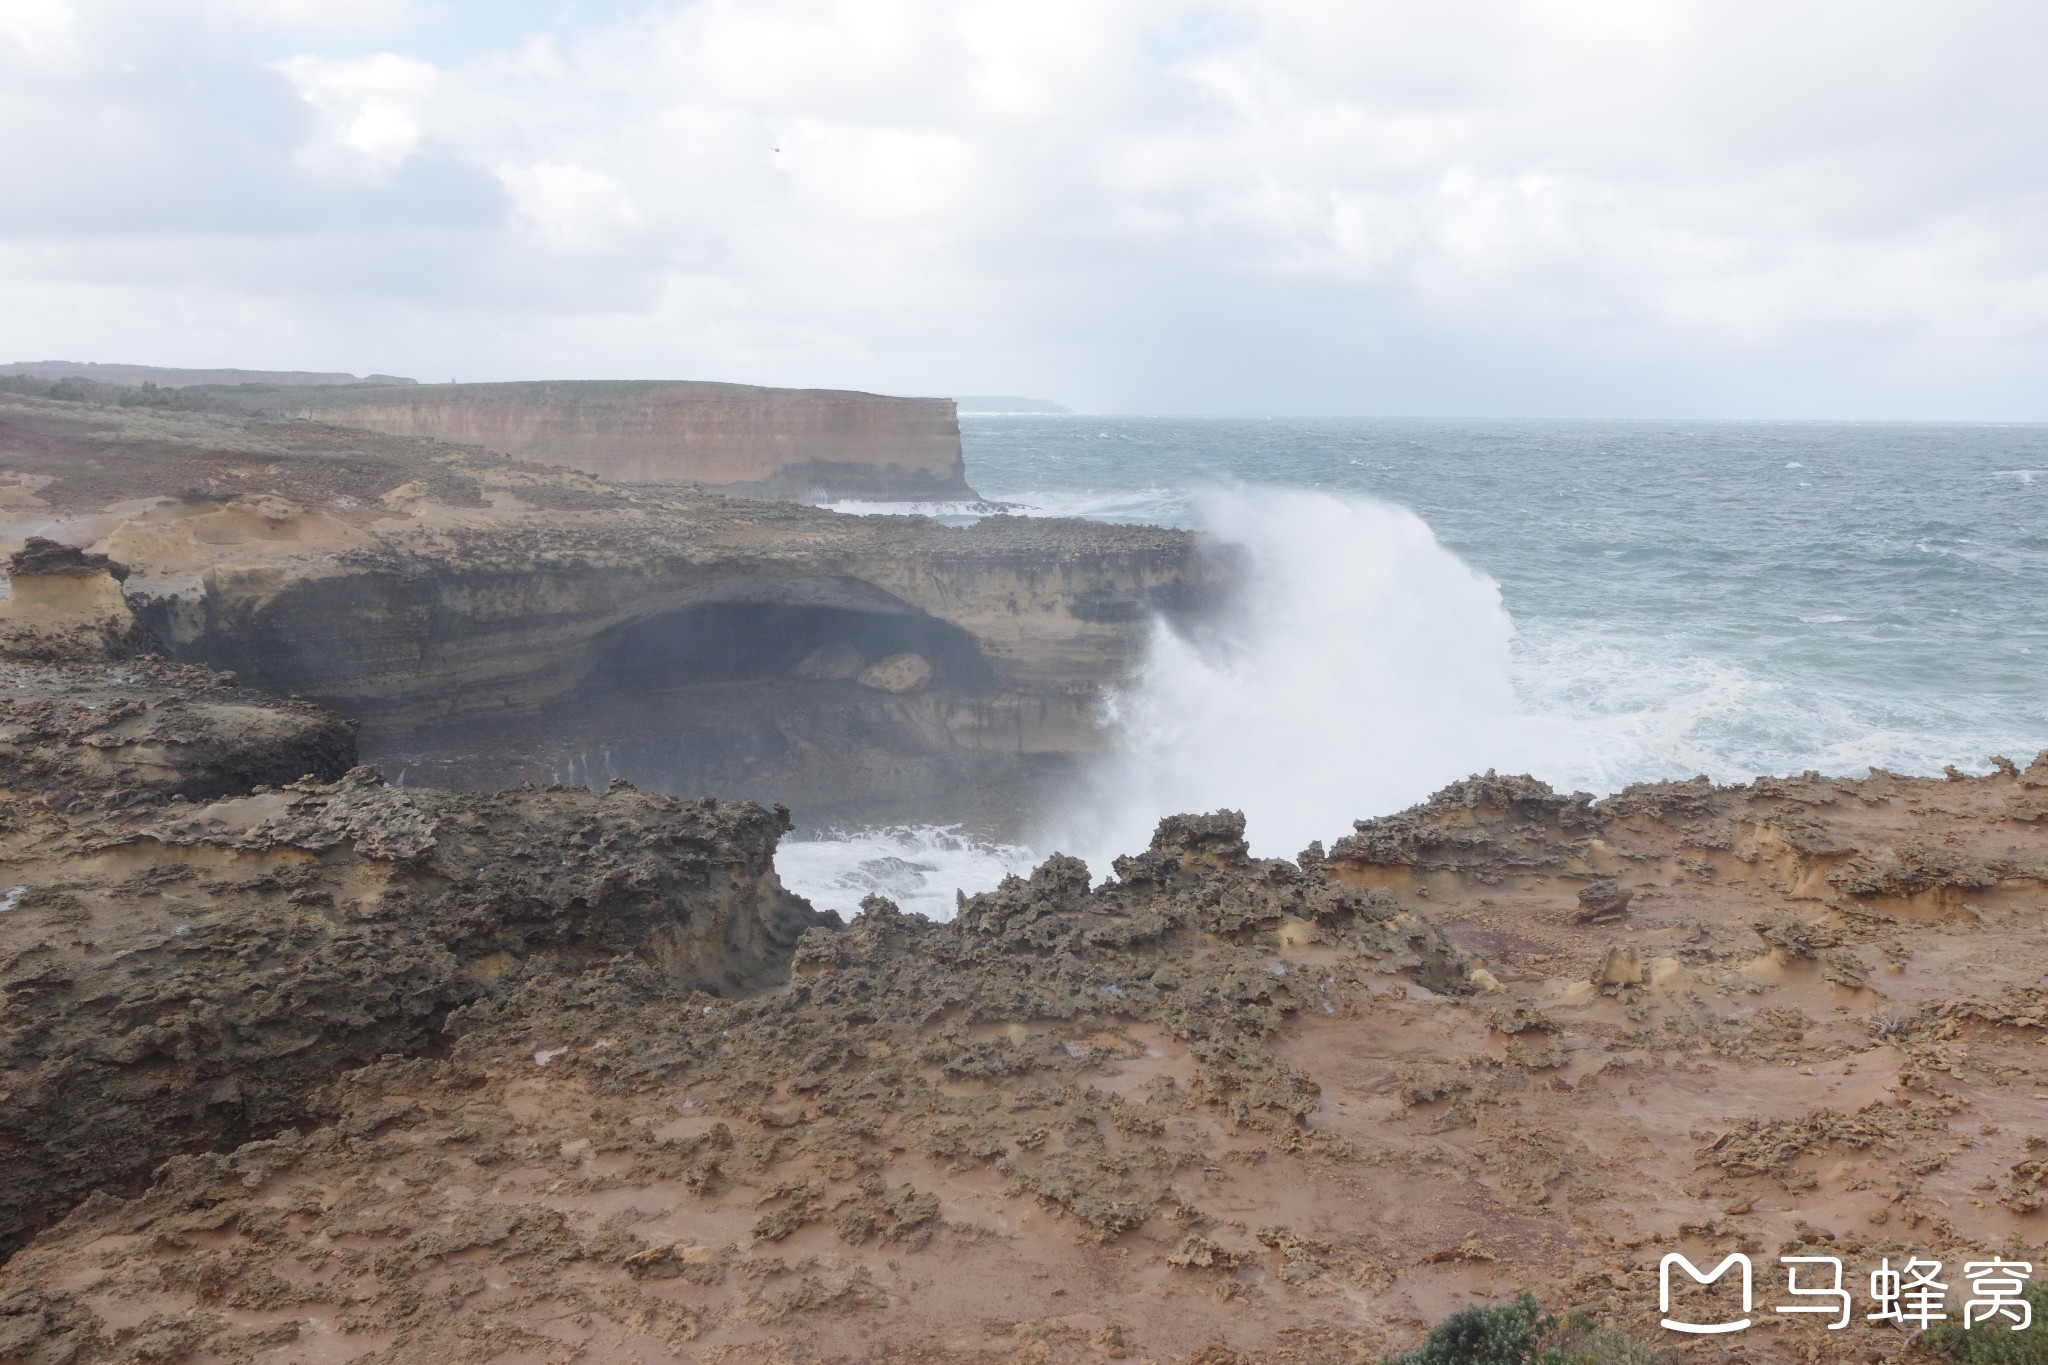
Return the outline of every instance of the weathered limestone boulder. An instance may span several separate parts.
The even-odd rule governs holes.
[[[81,548],[39,536],[30,536],[9,557],[6,568],[7,596],[0,600],[0,650],[15,655],[80,654],[95,656],[130,639],[138,625],[122,590],[130,570],[103,554],[87,554]]]
[[[1574,917],[1577,922],[1591,922],[1625,918],[1634,894],[1613,878],[1603,878],[1581,889],[1576,896],[1580,909]]]
[[[916,653],[900,653],[887,656],[866,667],[856,677],[861,686],[877,691],[898,695],[920,692],[932,681],[932,667],[926,659]]]

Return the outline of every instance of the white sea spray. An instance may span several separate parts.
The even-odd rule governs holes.
[[[976,892],[992,888],[1004,875],[1027,873],[1041,856],[1030,847],[978,837],[958,827],[902,825],[855,831],[837,831],[809,837],[785,839],[778,850],[775,863],[783,885],[821,909],[835,910],[850,918],[867,895],[879,894],[895,902],[901,909],[946,921],[954,916],[958,891]]]
[[[1175,812],[1241,808],[1256,852],[1291,856],[1310,840],[1346,833],[1350,817],[1398,808],[1498,757],[1516,707],[1509,674],[1513,627],[1495,583],[1448,551],[1414,512],[1375,500],[1292,489],[1247,487],[1207,493],[1198,500],[1202,522],[1213,540],[1242,549],[1242,587],[1219,623],[1188,632],[1157,625],[1135,684],[1110,698],[1111,745],[1072,804],[1050,822],[1051,842],[1087,858],[1101,872],[1112,854],[1143,848],[1158,817]]]

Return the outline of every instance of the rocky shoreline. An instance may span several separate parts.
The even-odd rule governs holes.
[[[1228,574],[1181,531],[999,515],[960,529],[923,517],[853,517],[809,506],[731,498],[685,483],[622,485],[477,449],[348,428],[227,413],[109,407],[0,393],[0,552],[36,538],[99,550],[99,572],[68,572],[58,587],[0,602],[0,631],[93,629],[170,659],[234,673],[246,687],[321,703],[360,723],[363,751],[425,764],[445,783],[486,786],[548,781],[562,767],[548,737],[572,734],[621,757],[619,774],[665,790],[782,801],[802,819],[826,818],[852,795],[896,790],[935,809],[1043,772],[1100,745],[1099,700],[1136,662],[1152,615],[1200,613],[1218,594]],[[877,666],[910,655],[884,681]]]
[[[2037,1248],[2048,1175],[2040,1145],[2048,756],[1983,777],[1663,783],[1597,801],[1487,774],[1294,861],[1249,859],[1235,814],[1176,817],[1102,883],[1059,856],[935,924],[872,898],[850,928],[819,920],[778,888],[770,859],[785,817],[750,806],[565,789],[480,795],[391,789],[367,770],[226,799],[13,820],[0,861],[19,888],[0,923],[0,1139],[9,1145],[6,1208],[29,1241],[0,1271],[0,1359],[728,1359],[1068,1360],[1373,1361],[1461,1302],[1531,1289],[1654,1346],[1657,1259],[1666,1252],[1948,1257]],[[1879,1328],[1828,1341],[1801,1323],[1752,1333],[1747,1359],[1895,1359],[1899,1339]]]
[[[770,707],[931,707],[916,756],[936,764],[961,713],[1040,717],[1003,752],[1084,745],[1085,694],[1130,657],[1150,611],[1191,609],[1221,573],[1173,533],[997,519],[966,535],[915,519],[856,521],[681,489],[633,490],[471,452],[224,417],[97,433],[61,405],[21,399],[12,516],[74,537],[22,545],[0,632],[0,1362],[521,1360],[1366,1362],[1411,1344],[1453,1308],[1530,1291],[1608,1332],[1607,1360],[1904,1361],[1931,1356],[1892,1328],[1770,1315],[1722,1344],[1677,1344],[1657,1325],[1661,1259],[1754,1256],[1766,1305],[1781,1256],[1837,1257],[1855,1277],[1886,1258],[2047,1260],[2048,753],[1980,775],[1767,778],[1640,785],[1602,799],[1488,772],[1289,860],[1250,858],[1236,812],[1179,814],[1101,877],[1061,855],[930,922],[873,897],[849,926],[786,893],[772,864],[791,812],[754,803],[536,783],[488,792],[393,786],[359,760],[358,722],[470,707],[472,724],[599,694],[561,680],[564,661],[614,652],[613,696],[648,669],[699,702],[754,688]],[[675,680],[715,621],[814,631],[792,659],[729,636],[730,675]],[[135,492],[138,477],[220,479],[263,460],[260,490]],[[386,697],[347,716],[283,686],[294,667],[344,703]]]

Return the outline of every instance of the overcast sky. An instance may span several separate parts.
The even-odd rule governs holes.
[[[395,372],[425,379],[684,377],[915,393],[1017,393],[1109,412],[2048,419],[2048,4],[2016,0],[1256,0],[0,0],[0,357]]]

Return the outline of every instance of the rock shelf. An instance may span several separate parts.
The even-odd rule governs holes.
[[[77,1361],[183,1351],[193,1358],[546,1359],[1334,1361],[1375,1360],[1460,1303],[1529,1289],[1657,1346],[1657,1263],[1666,1252],[1836,1255],[2041,1258],[2048,937],[2048,757],[1981,777],[1661,783],[1597,801],[1487,774],[1298,861],[1249,859],[1235,814],[1174,818],[1102,883],[1058,856],[934,924],[873,898],[852,926],[804,932],[784,991],[708,994],[644,951],[530,954],[432,1022],[432,1044],[386,1054],[323,1085],[315,1119],[167,1163],[147,1187],[98,1196],[18,1253],[0,1278],[0,1327]],[[1750,1360],[1890,1360],[1895,1334],[1790,1321],[1749,1334]],[[1597,922],[1582,914],[1588,886],[1630,896]],[[334,829],[331,790],[283,798],[312,803],[309,828]]]

